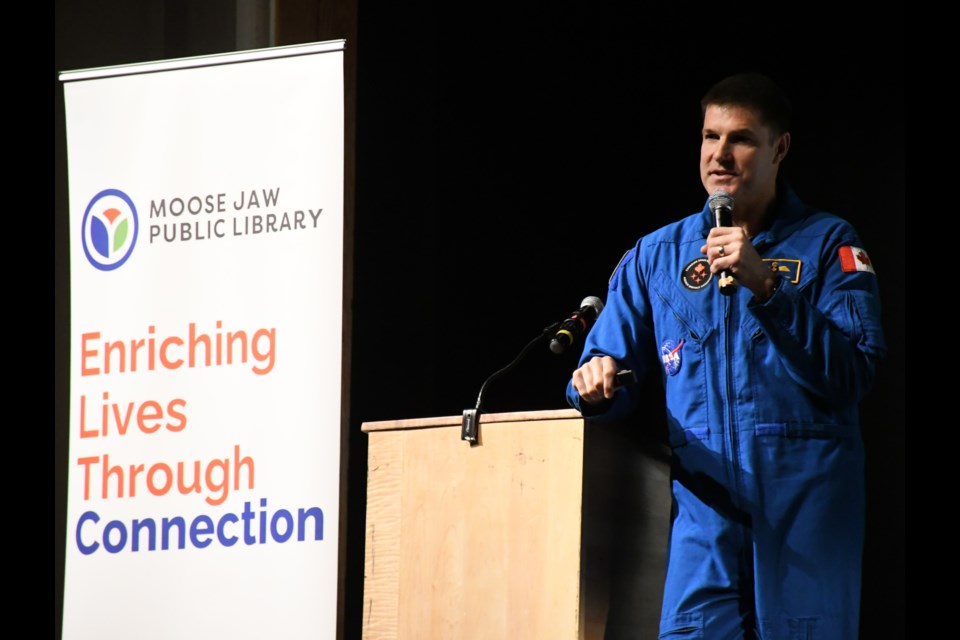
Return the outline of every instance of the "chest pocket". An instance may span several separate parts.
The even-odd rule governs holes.
[[[801,261],[798,267],[799,275],[788,273],[780,274],[790,284],[784,286],[793,286],[798,288],[802,294],[809,299],[812,291],[811,285],[817,281],[818,277],[816,266],[812,261]],[[743,337],[747,340],[751,347],[755,347],[757,343],[765,340],[760,325],[755,319],[753,314],[745,309],[741,316],[740,328]],[[765,264],[771,264],[771,259],[765,258]]]
[[[685,294],[663,271],[658,271],[650,284],[656,300],[654,327],[664,384],[668,415],[670,444],[674,447],[709,436],[709,397],[712,372],[708,356],[710,339],[715,329],[693,305],[685,299]],[[701,291],[693,295],[703,296],[705,304],[713,292]]]
[[[656,321],[660,326],[656,327],[658,340],[662,340],[673,324],[679,325],[680,330],[687,332],[692,339],[702,345],[714,331],[714,327],[704,319],[703,314],[695,309],[684,297],[684,293],[662,271],[658,271],[653,279],[653,290],[659,302],[665,306],[657,314]],[[710,296],[711,292],[703,291],[692,294],[699,296]]]

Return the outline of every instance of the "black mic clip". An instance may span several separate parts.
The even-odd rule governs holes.
[[[635,371],[629,369],[625,369],[618,372],[615,376],[614,384],[615,388],[620,388],[625,386],[637,384],[639,379]]]

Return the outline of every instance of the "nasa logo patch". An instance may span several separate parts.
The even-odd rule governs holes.
[[[662,344],[660,348],[661,359],[664,366],[665,372],[669,375],[675,375],[679,372],[681,365],[681,350],[685,342],[682,338],[678,344],[671,340],[665,340]]]

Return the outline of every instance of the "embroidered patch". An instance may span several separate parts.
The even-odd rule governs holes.
[[[681,365],[681,350],[685,342],[682,338],[678,344],[671,340],[664,341],[660,348],[661,358],[665,371],[669,375],[676,375],[680,369]]]
[[[802,263],[799,259],[775,258],[763,258],[763,262],[767,263],[771,271],[793,284],[799,283]]]
[[[713,275],[710,270],[707,258],[702,257],[694,260],[685,266],[681,273],[681,281],[686,288],[692,290],[700,290],[707,286]]]
[[[845,246],[839,248],[839,254],[841,266],[844,272],[849,273],[864,271],[876,275],[873,265],[865,250],[861,248],[853,246]]]

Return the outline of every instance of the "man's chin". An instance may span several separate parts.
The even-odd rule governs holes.
[[[707,192],[711,194],[719,190],[725,191],[726,192],[735,198],[737,193],[739,184],[735,177],[722,177],[710,176],[704,183]]]

